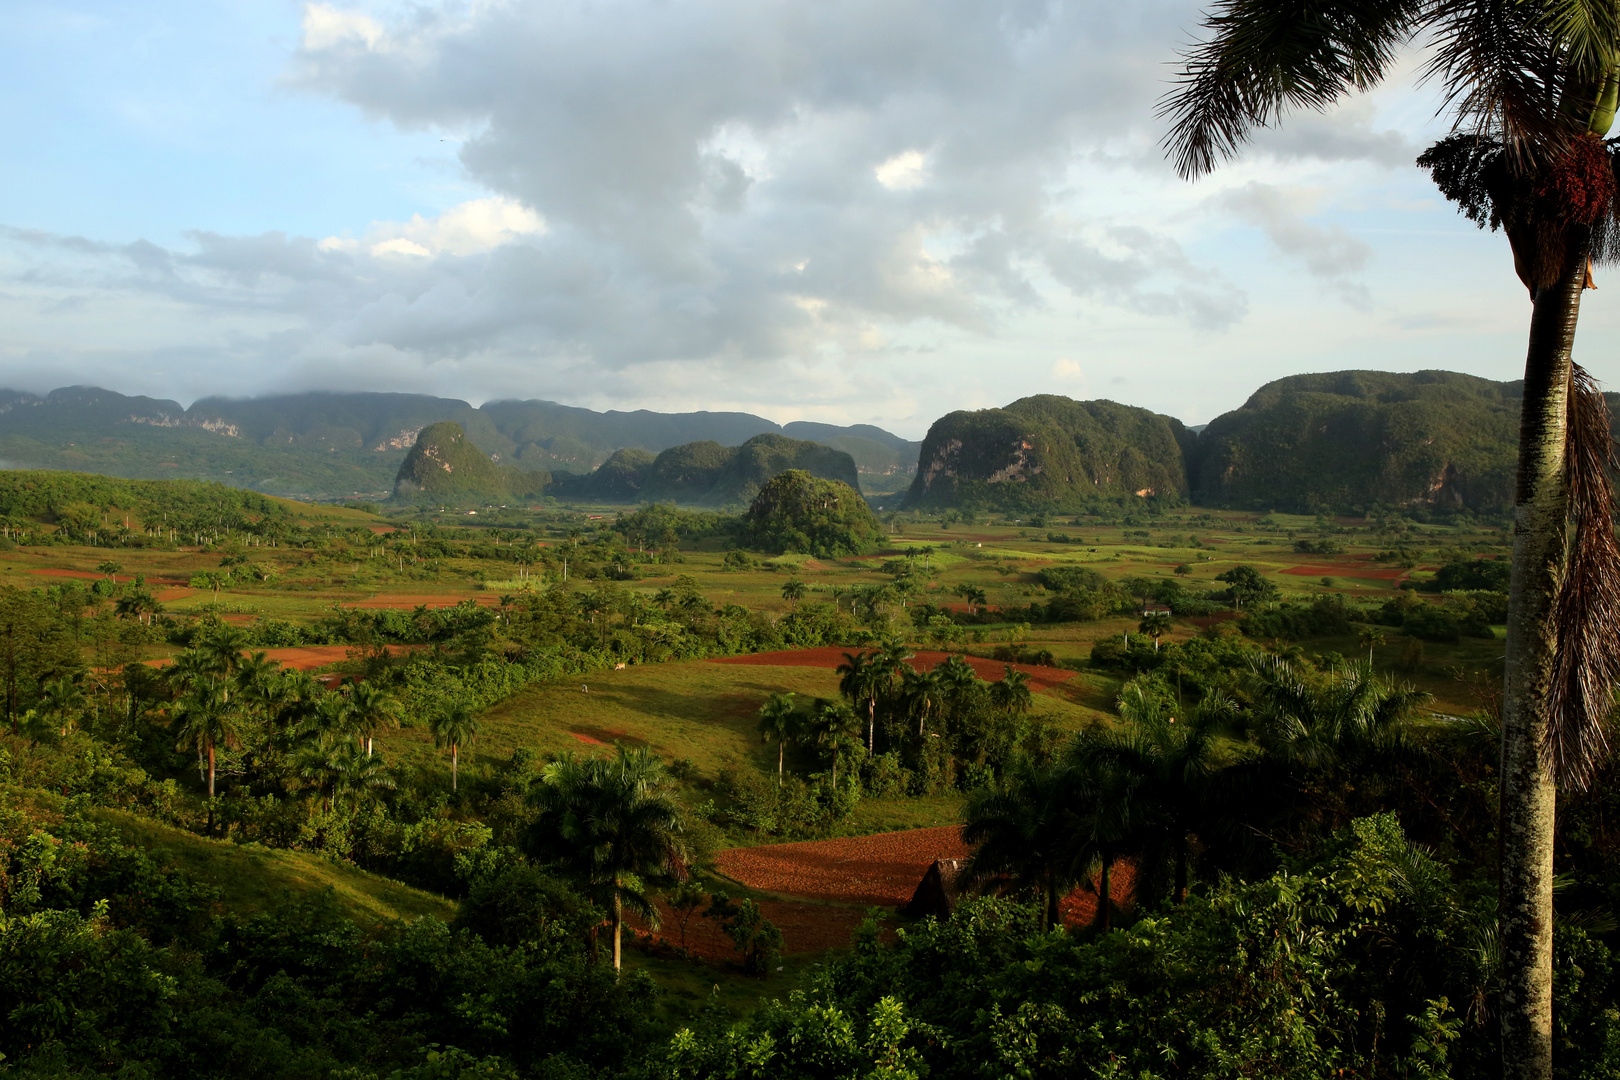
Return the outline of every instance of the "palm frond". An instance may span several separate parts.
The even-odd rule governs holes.
[[[1612,470],[1620,466],[1610,428],[1608,407],[1594,381],[1580,365],[1572,365],[1566,459],[1569,474],[1571,518],[1571,550],[1568,568],[1554,607],[1560,633],[1548,703],[1551,718],[1546,745],[1560,783],[1567,789],[1584,789],[1608,750],[1607,722],[1620,681],[1620,545],[1615,537]]]
[[[1544,0],[1547,22],[1554,38],[1562,46],[1568,66],[1586,77],[1584,81],[1599,83],[1614,61],[1615,42],[1620,41],[1620,9],[1610,0]]]
[[[1545,4],[1511,0],[1440,0],[1431,16],[1434,28],[1433,53],[1424,76],[1436,78],[1442,85],[1445,103],[1455,110],[1455,129],[1502,141],[1515,163],[1524,166],[1546,158],[1545,148],[1556,148],[1569,133],[1567,123],[1561,123],[1558,106],[1565,65],[1558,35],[1559,21]]]
[[[1257,127],[1271,126],[1289,109],[1324,110],[1350,90],[1367,90],[1382,80],[1399,46],[1410,38],[1433,0],[1291,0],[1222,0],[1205,20],[1208,40],[1185,51],[1177,87],[1160,100],[1158,114],[1173,121],[1164,143],[1180,176],[1191,178],[1211,171],[1219,159],[1232,157]]]

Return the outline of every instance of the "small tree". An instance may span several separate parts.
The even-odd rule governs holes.
[[[792,692],[784,693],[772,693],[759,711],[760,718],[758,727],[765,741],[776,740],[779,746],[778,787],[782,784],[785,756],[785,743],[797,737],[799,724]]]
[[[438,714],[430,721],[430,728],[437,746],[450,749],[452,761],[452,790],[457,791],[457,780],[459,749],[477,737],[479,726],[471,711],[464,705],[457,703]]]
[[[741,954],[744,970],[753,975],[763,977],[776,965],[784,940],[780,930],[764,916],[763,911],[753,899],[746,899],[734,904],[724,892],[716,892],[708,909],[703,912],[704,917],[718,920],[727,936],[731,938],[735,949]]]
[[[1168,612],[1154,611],[1146,614],[1139,624],[1139,632],[1147,634],[1153,639],[1155,652],[1157,652],[1160,638],[1171,629],[1171,616]]]
[[[781,596],[790,602],[792,610],[796,612],[797,603],[805,596],[807,590],[803,582],[797,578],[792,578],[781,587]]]
[[[672,910],[676,913],[680,930],[680,946],[683,954],[688,953],[687,930],[690,918],[709,901],[701,886],[694,881],[688,880],[679,883],[667,893],[665,898]]]
[[[1384,633],[1376,629],[1368,628],[1361,632],[1359,639],[1359,644],[1366,647],[1368,651],[1368,662],[1370,666],[1373,661],[1373,648],[1385,644],[1386,639]]]
[[[1257,604],[1273,600],[1278,594],[1277,587],[1264,578],[1261,573],[1252,566],[1238,565],[1216,576],[1216,580],[1227,583],[1235,604],[1239,608],[1246,606],[1252,607]]]

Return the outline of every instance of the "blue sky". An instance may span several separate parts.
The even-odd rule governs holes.
[[[876,423],[916,438],[940,414],[1041,392],[1120,399],[1200,422],[1237,405],[1263,381],[1306,370],[1451,368],[1494,378],[1517,377],[1529,311],[1502,238],[1475,231],[1436,196],[1411,159],[1441,130],[1432,93],[1404,74],[1385,89],[1264,134],[1245,158],[1195,185],[1176,180],[1160,158],[1152,107],[1199,16],[1196,3],[850,2],[596,0],[591,3],[23,3],[0,10],[0,117],[9,141],[0,182],[0,386],[37,391],[77,382],[180,399],[312,389],[405,389],[465,398],[540,397],[599,408],[742,408],[774,418]],[[1618,322],[1603,288],[1588,296],[1578,351],[1600,378],[1609,378]]]

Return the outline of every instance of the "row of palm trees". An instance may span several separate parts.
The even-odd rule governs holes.
[[[826,748],[832,755],[832,783],[836,788],[838,763],[844,747],[859,732],[860,720],[846,704],[817,697],[804,712],[800,710],[792,692],[770,694],[759,710],[758,728],[764,741],[778,743],[778,788],[783,782],[786,745],[791,742]]]
[[[875,752],[876,718],[880,710],[917,719],[919,739],[926,736],[928,721],[964,698],[981,683],[975,670],[961,656],[952,656],[928,671],[919,671],[907,662],[914,658],[899,641],[891,641],[875,650],[844,654],[844,662],[837,667],[840,691],[867,715],[867,752]],[[989,685],[990,702],[999,709],[1016,714],[1027,712],[1034,702],[1026,674],[1008,666],[1004,670],[1004,678]]]
[[[338,800],[394,786],[380,757],[373,755],[376,734],[399,727],[404,710],[400,702],[379,682],[353,682],[329,691],[307,673],[286,669],[261,652],[247,653],[243,633],[227,626],[203,636],[168,667],[164,677],[176,695],[169,712],[176,748],[196,750],[200,777],[206,783],[209,832],[214,828],[219,751],[239,748],[248,721],[255,721],[266,759],[278,756],[277,751],[290,753],[290,773],[326,796],[329,806]],[[470,710],[457,705],[430,718],[429,725],[437,744],[450,750],[453,791],[457,786],[460,749],[477,737],[478,723]]]
[[[977,793],[968,806],[962,838],[977,847],[964,877],[971,886],[1028,889],[1042,896],[1044,925],[1056,925],[1059,898],[1096,880],[1099,923],[1106,928],[1112,919],[1111,875],[1119,859],[1132,862],[1138,903],[1184,902],[1195,848],[1218,861],[1241,857],[1243,850],[1275,838],[1313,793],[1352,778],[1363,781],[1412,751],[1407,720],[1428,695],[1375,676],[1368,665],[1350,662],[1320,677],[1279,656],[1253,659],[1243,681],[1244,704],[1223,693],[1211,693],[1191,708],[1182,708],[1142,683],[1129,684],[1119,702],[1121,724],[1082,732],[1055,761],[1020,760],[997,785]]]

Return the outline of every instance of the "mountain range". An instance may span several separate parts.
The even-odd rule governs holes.
[[[1438,370],[1408,373],[1349,371],[1291,376],[1263,385],[1241,406],[1196,429],[1142,407],[1037,394],[996,409],[954,412],[935,421],[920,444],[868,425],[846,427],[800,422],[781,425],[747,413],[599,412],[542,401],[496,401],[477,408],[458,400],[390,393],[314,393],[245,400],[211,398],[191,405],[76,386],[40,396],[0,390],[0,465],[45,467],[139,478],[183,477],[216,480],[273,494],[378,498],[393,492],[434,494],[403,462],[432,424],[449,424],[480,459],[495,469],[476,489],[600,502],[683,501],[720,505],[744,500],[773,474],[792,467],[845,482],[913,509],[1080,510],[1095,500],[1174,495],[1208,507],[1317,511],[1399,507],[1500,513],[1512,506],[1520,385]]]
[[[464,401],[401,393],[308,393],[248,399],[204,398],[187,408],[174,401],[127,395],[92,387],[68,387],[42,395],[0,390],[0,462],[4,467],[66,469],[143,479],[180,477],[215,480],[272,494],[334,498],[387,496],[403,459],[423,429],[437,422],[453,422],[496,463],[516,465],[523,470],[588,474],[622,448],[654,453],[703,440],[734,448],[757,435],[770,434],[820,443],[850,455],[866,492],[903,490],[914,468],[919,444],[870,425],[842,427],[805,421],[780,425],[756,415],[732,412],[600,412],[543,401],[496,401],[476,408]]]

